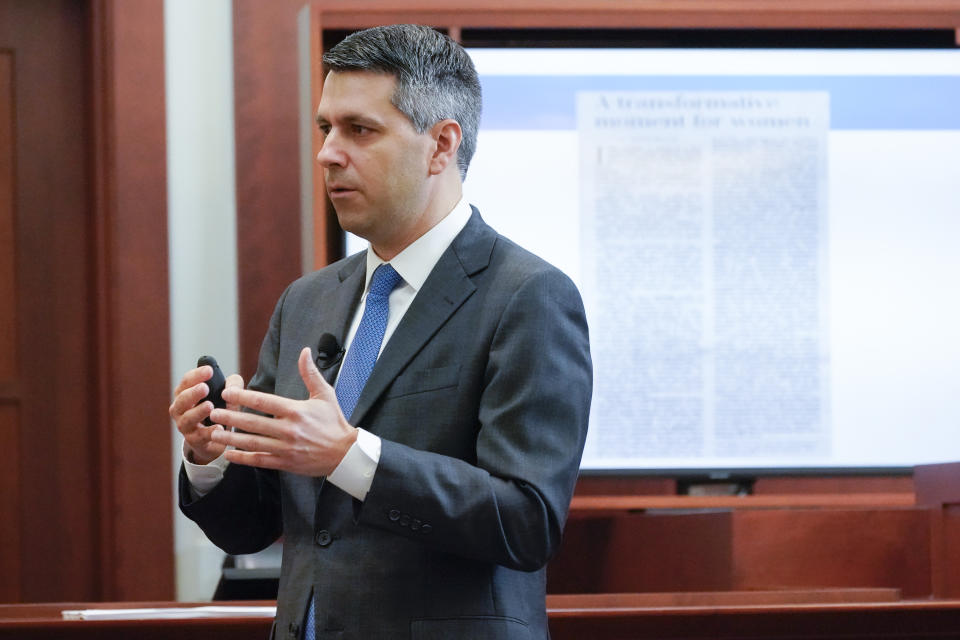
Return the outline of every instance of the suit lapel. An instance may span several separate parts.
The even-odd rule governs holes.
[[[409,362],[473,293],[477,289],[470,277],[488,265],[496,236],[495,232],[482,221],[475,207],[467,225],[443,254],[418,293],[380,356],[359,398],[350,420],[353,425],[359,424],[370,408]]]
[[[344,342],[353,313],[362,295],[366,271],[366,260],[365,253],[360,253],[355,260],[348,261],[338,273],[340,286],[329,289],[321,295],[318,302],[313,308],[318,310],[316,320],[312,322],[308,343],[315,351],[321,335],[328,332],[334,335],[341,346]],[[327,382],[332,385],[342,363],[342,357],[339,363],[321,370],[322,375]]]

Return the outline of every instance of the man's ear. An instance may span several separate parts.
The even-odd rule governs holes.
[[[435,144],[429,165],[429,171],[431,175],[438,175],[447,169],[451,164],[456,168],[457,160],[457,154],[462,138],[462,130],[458,122],[452,119],[444,119],[435,124],[430,131]]]

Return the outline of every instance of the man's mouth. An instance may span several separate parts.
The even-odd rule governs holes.
[[[347,195],[356,191],[357,190],[349,185],[338,183],[327,183],[327,192],[330,197]]]

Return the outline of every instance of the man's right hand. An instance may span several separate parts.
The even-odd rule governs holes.
[[[224,429],[222,425],[205,426],[201,422],[209,416],[214,407],[212,401],[201,402],[210,391],[206,383],[213,375],[213,368],[206,365],[188,371],[174,390],[174,399],[169,408],[169,414],[174,421],[178,430],[184,437],[190,461],[197,464],[207,464],[220,456],[225,451],[225,446],[212,441],[210,435],[215,431]],[[234,373],[226,379],[226,388],[237,387],[242,389],[244,385],[242,377]],[[229,409],[236,409],[228,405]]]

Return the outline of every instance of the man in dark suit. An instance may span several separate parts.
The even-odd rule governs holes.
[[[481,90],[471,61],[459,44],[426,27],[402,25],[358,31],[323,57],[328,71],[316,118],[325,140],[318,156],[340,225],[370,241],[370,248],[291,283],[278,302],[249,389],[236,374],[228,379],[225,410],[204,402],[210,367],[190,370],[177,387],[170,411],[185,439],[179,504],[218,546],[231,553],[257,552],[283,535],[283,556],[275,635],[286,638],[437,638],[454,639],[547,638],[544,566],[558,549],[586,435],[592,377],[586,323],[580,296],[566,275],[494,232],[461,197],[461,183],[476,144]],[[318,370],[310,347],[323,346]]]

